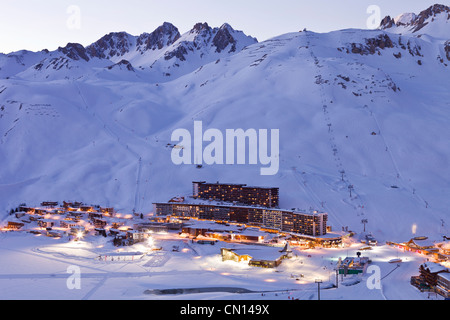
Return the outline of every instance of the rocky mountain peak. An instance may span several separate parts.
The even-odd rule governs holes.
[[[231,43],[231,47],[229,51],[230,52],[235,52],[236,50],[236,39],[234,38],[232,34],[234,31],[231,27],[230,25],[225,23],[220,27],[215,36],[213,39],[213,43],[216,48],[216,51],[219,53],[229,46]]]
[[[86,61],[87,61],[91,60],[87,54],[86,50],[81,44],[75,43],[69,43],[64,47],[60,47],[56,50],[66,55],[69,58],[73,60],[78,60],[82,59]]]
[[[86,48],[87,52],[91,57],[104,58],[110,58],[116,56],[122,56],[129,51],[132,44],[132,36],[125,32],[111,32],[100,39]]]
[[[137,38],[136,43],[138,51],[144,52],[142,51],[161,49],[172,44],[180,38],[180,34],[177,28],[173,24],[165,22],[151,33],[143,33]]]
[[[211,31],[211,29],[207,23],[206,22],[204,23],[196,23],[192,29],[191,28],[190,33],[200,33],[204,31]]]

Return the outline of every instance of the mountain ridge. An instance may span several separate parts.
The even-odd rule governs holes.
[[[60,70],[63,66],[67,68],[78,68],[76,63],[72,66],[71,61],[76,62],[83,61],[95,67],[105,68],[124,60],[131,64],[132,69],[156,69],[160,72],[157,77],[161,82],[165,77],[178,76],[194,70],[202,65],[233,54],[245,47],[257,42],[256,38],[245,35],[242,31],[235,31],[227,22],[218,28],[212,28],[206,23],[198,23],[188,32],[181,34],[173,24],[165,22],[151,33],[143,33],[137,37],[124,32],[111,32],[93,43],[85,47],[78,43],[70,43],[53,51],[43,50],[39,52],[21,51],[0,56],[11,62],[16,61],[16,72],[2,74],[0,69],[0,74],[4,77],[11,77],[30,69],[26,74],[47,69]],[[191,67],[186,67],[181,71],[176,71],[181,65],[186,64],[187,56],[197,56],[190,61]],[[29,63],[20,63],[24,53],[32,58]],[[34,75],[33,78],[47,78],[55,75]],[[90,62],[97,61],[97,65]]]
[[[391,31],[397,33],[403,33],[420,34],[421,31],[428,35],[440,37],[448,39],[450,36],[450,7],[440,4],[435,4],[417,14],[413,13],[404,13],[394,18],[387,16],[381,21],[379,28],[383,30]],[[440,32],[434,32],[431,30],[425,30],[432,25],[438,23],[442,24]]]

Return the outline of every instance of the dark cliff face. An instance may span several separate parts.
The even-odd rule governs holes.
[[[135,71],[131,63],[128,61],[124,59],[119,62],[111,66],[110,66],[106,68],[110,70],[117,66],[119,67],[123,67],[127,69],[129,71]]]
[[[69,58],[73,60],[78,60],[82,59],[86,61],[89,61],[90,59],[86,52],[86,50],[81,44],[75,43],[69,43],[64,47],[59,47],[58,50],[60,52],[67,56]]]
[[[372,55],[378,52],[379,49],[384,50],[382,49],[389,48],[393,48],[394,46],[393,42],[390,37],[386,34],[382,34],[378,36],[379,37],[365,39],[365,45],[361,44],[353,43],[351,45],[351,52],[354,53],[358,54],[365,55],[371,54]]]
[[[193,36],[192,40],[180,42],[178,46],[165,54],[165,60],[169,60],[175,57],[182,61],[186,61],[186,55],[190,52],[204,48],[212,48],[215,52],[220,53],[228,47],[230,46],[229,53],[236,52],[236,47],[237,41],[232,34],[234,31],[227,23],[218,28],[212,28],[206,23],[196,23],[188,33]]]
[[[343,52],[364,55],[372,55],[376,54],[380,55],[382,50],[390,48],[397,48],[405,51],[405,53],[409,52],[410,55],[414,57],[418,56],[421,57],[423,56],[421,46],[413,41],[409,40],[405,43],[401,36],[392,36],[383,33],[376,37],[370,38],[365,39],[364,43],[351,43],[346,47],[337,48],[339,52]],[[402,54],[400,51],[392,54],[397,58],[402,58]]]
[[[421,12],[418,16],[413,23],[414,27],[415,25],[414,32],[418,31],[428,24],[427,20],[431,17],[433,17],[441,13],[447,13],[449,14],[448,19],[450,18],[450,9],[449,7],[444,5],[436,4]]]
[[[88,56],[95,57],[102,59],[108,59],[114,57],[121,57],[132,50],[136,50],[142,53],[149,50],[161,49],[172,44],[179,39],[180,33],[176,27],[169,23],[166,22],[151,33],[144,33],[137,37],[132,36],[125,32],[114,32],[104,36],[100,39],[86,48]]]
[[[394,18],[393,20],[390,16],[386,16],[381,22],[380,27],[381,29],[385,29],[390,28],[394,26],[395,26]]]
[[[171,45],[179,39],[181,35],[176,27],[169,23],[165,22],[162,26],[159,27],[150,34],[145,33],[141,35],[137,38],[136,43],[139,51],[144,52],[142,51],[161,49],[166,46]]]
[[[179,59],[180,61],[184,61],[186,60],[185,55],[187,55],[187,50],[184,46],[180,45],[174,50],[167,52],[164,57],[165,60],[169,60],[175,57]]]
[[[231,48],[230,48],[229,52],[235,52],[236,50],[236,40],[231,34],[230,32],[231,26],[224,24],[218,31],[213,40],[213,44],[216,48],[216,52],[220,53],[222,51],[226,48],[231,44]]]
[[[117,33],[111,33],[102,37],[102,38],[86,48],[87,52],[91,57],[104,58],[110,58],[114,56],[122,56],[130,50],[131,43],[130,42],[130,35],[124,32]]]

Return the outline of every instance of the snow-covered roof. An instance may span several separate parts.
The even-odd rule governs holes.
[[[135,234],[145,233],[145,232],[138,230],[128,230],[125,232]]]
[[[267,233],[257,230],[244,230],[240,232],[236,232],[236,234],[248,236],[262,236],[267,235]]]
[[[431,241],[428,239],[412,239],[412,241],[416,246],[421,247],[435,247],[435,244]]]
[[[335,232],[327,232],[326,234],[322,235],[313,236],[304,234],[290,232],[289,234],[294,235],[292,236],[297,236],[314,240],[319,240],[317,239],[324,240],[334,240],[342,238],[342,234]]]
[[[443,272],[439,274],[439,277],[441,277],[447,280],[448,281],[450,281],[450,272]]]
[[[261,206],[254,206],[238,204],[234,204],[231,202],[222,201],[209,199],[209,200],[194,198],[190,197],[183,202],[156,202],[153,204],[168,204],[191,205],[201,205],[218,206],[225,207],[252,208],[257,209],[278,211],[287,212],[292,212],[296,214],[311,215],[316,215],[325,214],[325,212],[314,210],[308,210],[296,208],[292,209],[280,208],[267,207]]]
[[[449,269],[442,265],[437,263],[431,262],[427,262],[423,264],[423,266],[425,269],[429,269],[431,273],[434,273],[444,271],[449,271]]]
[[[226,248],[230,250],[231,250],[237,254],[240,255],[249,255],[254,260],[264,260],[273,261],[278,259],[285,254],[279,251],[282,249],[275,247],[262,247],[260,248],[240,248],[236,249],[232,248]]]

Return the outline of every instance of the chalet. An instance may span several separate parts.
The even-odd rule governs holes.
[[[91,212],[95,211],[93,206],[89,206],[83,205],[79,207],[80,211]]]
[[[114,233],[114,237],[113,242],[114,246],[124,246],[129,245],[129,242],[127,238],[127,234],[124,232],[120,232],[115,234]]]
[[[81,219],[83,216],[83,212],[77,211],[72,211],[68,213],[66,217],[69,218],[71,218],[75,220]]]
[[[13,230],[17,230],[21,229],[24,225],[24,223],[20,222],[12,221],[8,221],[8,223],[6,227],[8,229]]]
[[[423,282],[424,282],[431,287],[435,287],[437,284],[438,278],[438,274],[443,273],[449,273],[450,271],[449,269],[440,264],[432,262],[427,262],[419,266],[419,276]]]
[[[191,226],[187,226],[182,228],[182,233],[187,234],[188,234],[191,236],[196,237],[200,235],[205,236],[208,231],[210,231],[210,229],[208,228],[195,227]]]
[[[35,209],[31,207],[23,206],[19,206],[19,211],[21,211],[29,213],[35,213]]]
[[[103,228],[96,228],[94,229],[95,231],[95,235],[100,236],[100,235],[106,237],[107,237],[106,230]]]
[[[369,261],[368,257],[360,257],[358,254],[358,257],[346,257],[343,261],[340,257],[338,260],[337,267],[339,275],[340,274],[346,275],[349,274],[359,274],[364,273],[369,263]]]
[[[98,210],[102,213],[112,216],[114,213],[114,208],[110,207],[111,208],[104,207],[100,207],[100,210]]]
[[[52,228],[54,225],[55,221],[50,219],[41,219],[37,222],[38,226],[39,226],[43,228]]]
[[[133,229],[142,231],[143,232],[166,232],[169,230],[167,225],[166,224],[158,223],[145,223],[147,224],[133,225]]]
[[[221,248],[221,251],[222,261],[233,261],[237,262],[246,261],[250,261],[252,257],[249,253],[243,252],[241,252],[235,249]]]
[[[100,219],[103,217],[102,213],[97,212],[93,211],[95,212],[88,212],[89,219],[92,220],[97,218]]]
[[[262,242],[264,241],[266,237],[259,232],[251,230],[245,230],[243,231],[238,233],[234,233],[230,234],[230,239],[232,240],[246,242]]]
[[[35,214],[44,215],[48,213],[47,209],[35,208],[34,211]]]
[[[71,228],[78,225],[78,222],[73,220],[63,219],[65,220],[60,220],[60,227],[63,228]]]
[[[125,225],[125,221],[120,219],[115,219],[115,220],[111,222],[111,224],[112,228],[117,229],[120,227]]]
[[[94,218],[92,221],[92,222],[94,226],[94,227],[98,228],[102,228],[106,226],[107,225],[107,221],[103,219]]]
[[[73,204],[74,203],[70,202],[63,201],[63,207],[67,209],[68,209],[68,208],[73,206]]]
[[[132,245],[138,243],[143,242],[148,238],[148,234],[144,232],[137,230],[128,230],[126,233],[129,245]]]
[[[430,241],[427,237],[416,237],[411,239],[403,245],[407,246],[410,250],[410,251],[427,254],[431,253],[436,252],[439,250],[435,245],[434,243]]]
[[[41,206],[46,207],[52,207],[50,208],[56,207],[58,206],[58,202],[43,202],[42,201]]]
[[[410,280],[410,284],[418,289],[422,292],[431,290],[431,287],[419,276],[411,276]]]
[[[435,243],[431,242],[427,237],[423,236],[413,238],[406,242],[401,243],[397,243],[388,241],[386,243],[389,245],[397,247],[406,251],[415,252],[421,254],[429,255],[431,254],[437,257],[439,253],[439,249]]]
[[[443,273],[438,273],[437,277],[436,292],[442,296],[447,299],[450,298],[450,272],[441,272]]]
[[[68,211],[75,211],[79,209],[83,204],[82,202],[69,202],[63,201],[63,207]]]
[[[218,240],[227,241],[231,240],[231,234],[228,232],[227,232],[209,231],[207,233],[206,231],[206,236],[210,238],[213,238]]]
[[[279,248],[269,247],[264,247],[260,249],[237,249],[221,248],[222,261],[226,261],[229,260],[237,262],[246,261],[251,266],[267,268],[274,268],[280,265],[283,259],[291,257],[292,253],[288,244],[280,251]]]
[[[72,203],[72,206],[75,208],[79,208],[84,204],[82,202],[78,202],[76,201]]]
[[[47,237],[60,238],[64,235],[64,232],[59,230],[47,230],[45,234]]]

